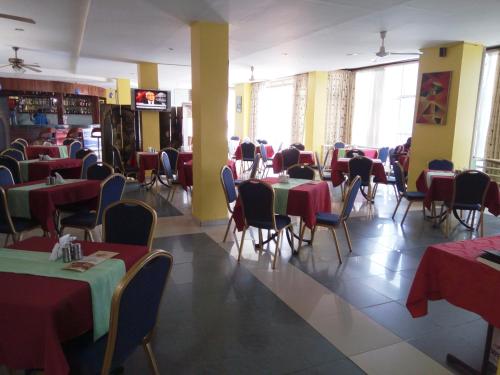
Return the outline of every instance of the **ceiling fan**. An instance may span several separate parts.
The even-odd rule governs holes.
[[[384,31],[380,31],[381,44],[379,50],[374,54],[378,57],[382,58],[391,55],[412,55],[419,56],[422,54],[419,52],[393,52],[387,51],[384,44],[387,33],[387,31],[383,30]]]
[[[8,59],[9,64],[4,65],[0,67],[0,69],[11,66],[15,72],[24,73],[26,68],[27,69],[36,72],[41,73],[40,66],[37,64],[25,64],[23,59],[18,58],[17,51],[18,53],[19,47],[12,47],[14,51],[15,55],[14,57]]]

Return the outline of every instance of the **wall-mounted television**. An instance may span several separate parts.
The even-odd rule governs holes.
[[[135,110],[166,111],[170,110],[171,102],[170,91],[162,90],[136,89],[134,89],[132,94],[133,100],[133,106]]]

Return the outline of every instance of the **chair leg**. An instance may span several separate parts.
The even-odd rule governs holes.
[[[395,184],[391,185],[393,186],[393,189],[395,193],[396,198],[398,199],[399,196],[396,185]]]
[[[24,232],[20,232],[18,235],[17,241],[20,242],[18,241],[22,241],[23,235]]]
[[[240,262],[242,251],[243,246],[244,242],[244,239],[246,231],[247,228],[244,228],[243,230],[241,239],[239,249],[238,257],[237,261]]]
[[[478,226],[480,226],[480,236],[483,237],[484,237],[484,213],[483,209],[480,213]]]
[[[280,253],[281,246],[282,240],[282,231],[280,231],[279,230],[278,235],[276,246],[274,257],[272,265],[272,269],[274,270],[276,266],[276,262],[278,257]]]
[[[316,225],[315,225],[312,230],[311,233],[311,246],[312,244],[313,243],[316,230]]]
[[[348,242],[349,252],[352,252],[352,244],[350,236],[347,225],[345,221],[342,221],[343,226],[347,241]]]
[[[294,236],[293,225],[290,225],[288,229],[290,231],[291,243],[291,247],[292,253],[293,255],[295,251],[294,246]],[[305,229],[305,225],[304,223],[304,227]]]
[[[92,234],[92,230],[88,229],[85,231],[89,234],[88,235],[90,242],[94,242],[93,236]]]
[[[8,240],[11,234],[8,234],[7,232],[4,243],[4,247],[6,247],[8,243]]]
[[[333,227],[330,227],[330,229],[332,233],[334,240],[336,248],[337,256],[338,256],[339,264],[342,264],[342,260],[340,252],[339,245],[335,230]]]
[[[232,215],[228,222],[225,233],[223,240],[223,242],[225,242],[227,238],[228,233],[230,228],[231,222],[233,220],[233,216]]]
[[[145,342],[143,342],[143,346],[146,353],[148,357],[149,363],[151,367],[151,369],[154,375],[158,375],[160,374],[155,356],[152,350],[151,345],[149,341]]]
[[[397,204],[393,213],[392,218],[394,220],[395,215],[401,202],[403,198],[404,197],[400,196],[398,198]]]
[[[262,229],[259,228],[258,230],[259,244],[259,248],[262,252],[263,244],[263,240]]]
[[[408,200],[408,205],[402,220],[401,223],[402,226],[404,222],[411,206],[413,202],[410,200],[409,202]]]
[[[297,254],[300,250],[302,245],[303,239],[303,238],[305,231],[306,226],[305,224],[299,228],[299,242],[297,250]]]

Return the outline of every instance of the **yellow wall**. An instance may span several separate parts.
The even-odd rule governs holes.
[[[106,89],[106,104],[116,104],[116,89]],[[112,98],[110,98],[110,93],[112,93]]]
[[[160,149],[159,112],[150,111],[152,112],[145,111],[141,111],[141,122],[142,144],[143,149],[147,149],[148,147],[152,147],[156,149]],[[157,64],[145,62],[138,63],[138,80],[139,88],[148,89],[158,89],[158,69]]]
[[[193,127],[193,193],[192,208],[193,216],[203,224],[224,219],[227,220],[227,210],[225,200],[220,181],[220,169],[227,161],[228,157],[227,132],[228,73],[228,24],[219,24],[204,22],[194,22],[191,26],[192,101]]]
[[[305,120],[304,129],[304,143],[307,150],[317,151],[321,158],[322,145],[325,143],[325,125],[326,119],[327,97],[328,72],[317,71],[308,73],[308,89]]]
[[[118,78],[117,80],[116,78],[116,87],[117,95],[116,93],[117,99],[117,103],[121,105],[131,105],[131,90],[130,81],[131,80],[127,79]]]
[[[242,139],[248,136],[249,133],[250,121],[251,91],[251,83],[244,83],[235,85],[235,97],[242,96],[242,112],[237,112],[235,107],[235,135],[237,135]]]
[[[469,165],[478,88],[484,47],[480,45],[465,43],[458,43],[447,46],[447,57],[439,57],[439,47],[425,48],[420,59],[415,114],[418,106],[418,98],[422,74],[429,72],[452,71],[447,119],[445,125],[430,125],[414,123],[413,128],[409,175],[409,190],[416,190],[415,182],[421,171],[426,168],[429,161],[433,159],[445,159],[452,160],[456,168],[463,168]]]

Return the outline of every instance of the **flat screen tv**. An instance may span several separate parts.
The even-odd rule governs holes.
[[[171,98],[170,97],[170,91],[162,90],[136,89],[132,92],[133,100],[133,106],[135,110],[164,111],[169,111],[170,109]]]

